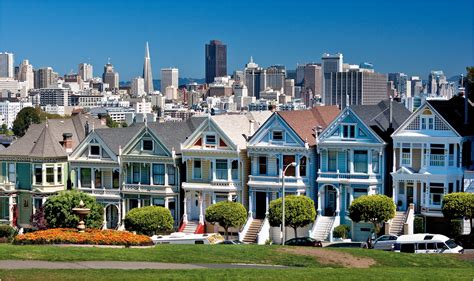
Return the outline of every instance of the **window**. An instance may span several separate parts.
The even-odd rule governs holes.
[[[150,164],[141,164],[141,184],[148,185],[150,184]]]
[[[42,198],[33,198],[33,203],[35,211],[37,211],[41,208],[43,204],[42,202]]]
[[[401,252],[411,253],[415,253],[415,244],[411,243],[409,244],[401,244],[400,251]]]
[[[58,166],[57,169],[57,180],[58,184],[62,184],[62,166]]]
[[[216,179],[223,180],[227,180],[228,176],[227,160],[225,159],[217,159],[216,162]]]
[[[266,175],[267,173],[267,157],[263,156],[259,156],[261,157],[258,157],[258,173],[261,175]]]
[[[238,169],[238,160],[233,160],[231,163],[231,172],[232,180],[238,180],[239,176]]]
[[[433,130],[434,126],[434,118],[432,117],[421,117],[421,130]]]
[[[426,244],[424,243],[419,243],[418,246],[418,250],[426,250]]]
[[[100,170],[95,170],[94,177],[95,175],[94,186],[96,188],[102,188],[102,174]]]
[[[113,179],[113,186],[111,186],[115,189],[118,189],[119,188],[120,174],[118,170],[114,170],[113,173],[112,177]]]
[[[158,206],[165,207],[165,202],[164,198],[153,198],[153,204],[154,206]]]
[[[333,151],[332,150],[328,151],[328,171],[332,172],[336,172],[337,168],[337,151]]]
[[[427,250],[435,250],[436,248],[436,244],[434,243],[426,243],[426,246]]]
[[[193,165],[193,178],[196,179],[201,179],[202,177],[201,169],[202,171],[201,164],[201,160],[194,160]]]
[[[431,144],[430,147],[430,166],[444,166],[445,162],[445,155],[444,144]]]
[[[299,168],[299,172],[301,177],[305,177],[306,175],[306,166],[307,158],[304,156],[303,155],[300,159]]]
[[[354,171],[360,173],[367,173],[368,167],[368,158],[367,151],[354,150]]]
[[[140,182],[140,163],[132,163],[132,183],[137,184]]]
[[[147,151],[153,151],[153,141],[151,140],[143,140],[142,143],[142,150]]]
[[[153,164],[153,184],[156,185],[164,185],[165,183],[165,168],[164,164]]]
[[[215,146],[217,143],[216,136],[214,135],[206,135],[205,139],[205,143],[206,145]]]
[[[272,139],[275,141],[283,141],[283,132],[281,131],[273,131]]]
[[[36,164],[34,167],[35,179],[35,183],[38,184],[42,184],[42,165]]]
[[[442,198],[444,194],[444,184],[442,183],[430,183],[430,201],[431,205],[440,206],[441,204]]]
[[[54,167],[50,166],[52,167],[46,167],[46,182],[49,184],[54,184]]]
[[[129,199],[129,211],[135,208],[138,208],[138,199]]]
[[[9,220],[9,198],[7,197],[0,197],[0,219],[3,220]]]
[[[8,178],[10,183],[16,183],[16,164],[14,163],[9,163],[8,168]]]
[[[410,166],[411,164],[411,149],[409,148],[402,148],[402,165],[405,166]]]
[[[344,125],[342,126],[343,132],[343,138],[348,138],[352,139],[355,138],[355,125]]]
[[[168,180],[168,185],[175,185],[176,183],[175,179],[176,175],[176,170],[174,166],[173,165],[169,165],[167,166]]]
[[[228,195],[226,194],[216,194],[215,199],[216,203],[226,201],[228,201]]]
[[[98,145],[90,145],[90,156],[100,156],[100,146]]]
[[[91,169],[89,168],[81,168],[80,171],[81,187],[91,188]]]
[[[295,162],[295,156],[293,155],[283,155],[283,169],[287,168],[286,169],[285,177],[286,176],[295,176],[295,166],[291,166],[290,164],[294,162]]]
[[[372,151],[372,172],[375,173],[379,173],[379,155],[377,151]]]

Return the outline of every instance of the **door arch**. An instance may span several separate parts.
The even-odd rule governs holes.
[[[107,205],[105,209],[106,219],[106,223],[107,229],[116,229],[118,225],[119,217],[119,211],[117,206],[112,204],[108,205]]]
[[[331,185],[326,185],[324,189],[325,196],[324,215],[325,216],[334,216],[336,215],[337,201],[337,191],[335,187]]]

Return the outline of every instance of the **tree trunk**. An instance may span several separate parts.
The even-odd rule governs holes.
[[[297,227],[293,227],[294,229],[295,236],[293,237],[297,238]]]
[[[228,228],[226,228],[228,227],[224,228],[225,232],[225,239],[228,240]]]

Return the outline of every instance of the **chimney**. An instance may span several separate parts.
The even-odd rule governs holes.
[[[73,149],[72,133],[63,133],[63,139],[62,143],[64,150],[65,148],[66,153],[71,153]]]
[[[84,126],[85,134],[85,136],[89,136],[88,135],[90,131],[89,130],[89,123],[87,120]]]
[[[254,134],[255,120],[249,120],[249,136],[252,136]]]

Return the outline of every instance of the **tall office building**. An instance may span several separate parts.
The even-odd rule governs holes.
[[[328,79],[324,80],[330,84],[331,94],[326,96],[325,105],[337,105],[344,109],[348,105],[367,105],[376,104],[381,101],[388,98],[387,93],[387,76],[383,74],[364,71],[349,71],[345,72],[331,72]]]
[[[54,72],[52,68],[50,67],[44,67],[34,71],[34,88],[38,89],[47,88],[53,87],[56,86],[58,79],[58,73]]]
[[[206,83],[210,84],[210,83],[214,82],[214,77],[220,77],[227,76],[227,46],[220,41],[216,40],[211,40],[210,43],[205,45],[205,63]]]
[[[295,97],[295,80],[293,79],[285,79],[285,81],[284,94],[293,98]]]
[[[322,86],[323,98],[323,103],[328,104],[325,100],[331,100],[331,93],[332,93],[330,80],[327,80],[331,77],[331,73],[336,72],[343,72],[343,55],[339,53],[335,55],[331,55],[327,53],[323,54],[321,59],[322,61],[323,82]]]
[[[93,76],[93,67],[91,64],[85,63],[81,63],[78,67],[78,72],[81,77],[83,81],[87,81],[92,80]]]
[[[266,88],[266,73],[264,69],[260,67],[253,61],[253,57],[251,57],[249,63],[246,64],[244,72],[244,83],[248,90],[248,97],[256,97],[256,99],[260,99],[260,91],[264,91]]]
[[[137,77],[132,80],[131,85],[130,93],[132,97],[140,97],[144,95],[145,95],[145,86],[144,79],[141,77]]]
[[[268,67],[265,72],[266,72],[266,87],[274,90],[281,91],[284,89],[284,83],[286,76],[286,71],[285,66],[281,65],[274,65],[269,67]]]
[[[161,69],[161,93],[164,94],[166,93],[166,89],[168,86],[172,86],[176,89],[178,89],[179,70],[176,68],[165,68]]]
[[[35,88],[34,87],[34,74],[32,65],[31,64],[30,65],[28,60],[23,60],[19,67],[18,78],[19,82],[26,82],[26,84],[27,90]]]
[[[408,77],[406,74],[402,73],[389,73],[388,76],[388,81],[389,81],[393,82],[393,86],[397,91],[398,95],[402,97],[406,97],[407,95],[407,85]]]
[[[304,80],[303,85],[305,90],[311,90],[313,97],[323,98],[322,97],[322,73],[321,66],[317,64],[313,63],[309,63],[304,66]]]
[[[447,80],[445,75],[444,75],[443,71],[439,70],[437,71],[431,71],[428,78],[428,93],[431,94],[436,95],[440,95],[440,88],[441,88],[443,84],[447,84]]]
[[[0,77],[3,78],[13,78],[15,77],[14,68],[14,58],[13,53],[4,52],[0,52]]]
[[[306,64],[297,64],[296,72],[296,76],[295,85],[297,86],[301,86],[303,85],[304,77],[304,73]]]
[[[119,88],[119,75],[118,73],[114,71],[114,68],[110,61],[104,66],[103,80],[103,84],[104,83],[108,84],[108,89],[111,90],[118,90]]]
[[[153,85],[153,81],[151,63],[148,42],[146,42],[145,54],[143,70],[144,85],[144,89],[146,93],[152,93],[154,90]]]

